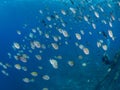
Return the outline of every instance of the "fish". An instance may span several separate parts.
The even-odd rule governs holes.
[[[110,90],[107,88],[115,88],[114,83],[114,77],[118,82],[119,74],[120,52],[116,53],[115,57],[113,55],[113,48],[117,51],[120,44],[115,42],[120,40],[119,38],[113,38],[116,37],[116,31],[119,32],[119,28],[115,28],[116,23],[120,23],[120,16],[115,15],[116,11],[115,6],[117,5],[119,10],[120,6],[120,2],[116,0],[116,2],[111,0],[106,1],[102,0],[50,0],[52,1],[45,0],[44,3],[42,1],[38,1],[41,3],[37,3],[37,9],[35,9],[31,6],[32,10],[30,12],[34,11],[35,13],[30,20],[22,20],[27,22],[23,22],[23,26],[19,29],[15,30],[18,39],[14,39],[13,42],[10,42],[10,50],[7,54],[8,60],[9,58],[10,63],[0,62],[0,65],[2,74],[8,77],[11,73],[7,72],[8,68],[15,71],[23,74],[18,78],[23,83],[29,85],[33,85],[34,89],[37,90],[95,90],[100,90],[103,88]],[[31,5],[30,2],[26,2],[25,5]],[[104,78],[99,83],[99,77]],[[109,56],[114,57],[113,61]],[[26,14],[30,11],[28,10]],[[23,18],[20,16],[21,20]]]
[[[104,54],[102,58],[102,62],[107,65],[111,65],[112,63],[109,59],[108,55],[105,53]]]
[[[108,37],[106,33],[103,31],[102,30],[102,34],[106,39]]]
[[[74,5],[74,1],[70,0],[71,4]]]

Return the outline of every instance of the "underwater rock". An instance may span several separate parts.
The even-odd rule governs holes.
[[[113,62],[110,67],[109,69],[110,69],[109,73],[103,78],[104,79],[100,81],[95,88],[95,90],[119,90],[120,88],[120,51],[119,51],[115,54]]]

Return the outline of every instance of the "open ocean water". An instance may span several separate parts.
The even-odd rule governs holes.
[[[120,90],[120,0],[0,0],[0,90]]]

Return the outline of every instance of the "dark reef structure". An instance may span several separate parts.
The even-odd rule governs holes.
[[[111,65],[109,69],[110,70],[108,74],[103,78],[104,79],[100,81],[95,88],[95,90],[120,90],[120,50],[115,54],[113,62]]]

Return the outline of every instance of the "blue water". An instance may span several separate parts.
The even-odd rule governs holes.
[[[95,85],[107,74],[107,70],[110,66],[104,64],[101,59],[104,53],[106,52],[111,60],[113,60],[115,54],[120,48],[120,6],[116,2],[120,0],[102,0],[98,1],[94,0],[86,0],[89,2],[84,1],[85,3],[81,5],[77,4],[83,0],[75,0],[74,5],[68,0],[43,0],[45,1],[37,0],[1,0],[0,3],[0,47],[0,62],[9,63],[12,67],[6,70],[9,74],[9,76],[5,76],[4,74],[0,72],[0,90],[41,90],[46,87],[50,90],[94,90]],[[48,47],[42,54],[43,60],[39,62],[35,59],[34,55],[39,53],[39,49],[35,50],[31,55],[27,50],[25,51],[30,57],[29,61],[26,63],[16,61],[13,56],[18,52],[13,50],[12,46],[14,42],[18,42],[25,45],[29,48],[30,47],[29,42],[34,40],[38,40],[46,45],[48,45],[54,41],[51,37],[48,41],[44,36],[40,36],[37,34],[35,34],[36,38],[29,40],[25,42],[22,41],[24,36],[28,36],[32,28],[35,28],[40,27],[43,33],[50,31],[50,36],[57,35],[61,35],[62,40],[57,44],[62,43],[59,50],[55,51],[52,47]],[[54,28],[53,29],[47,28],[39,21],[47,18],[45,16],[53,15],[53,11],[56,11],[58,15],[62,17],[66,24],[65,30],[69,33],[70,37],[66,38],[63,36]],[[90,19],[93,19],[96,25],[97,29],[95,31],[92,26],[85,22],[82,16],[82,20],[76,19],[79,16],[80,12],[78,12],[74,15],[69,11],[69,7],[76,8],[76,11],[79,11],[76,6],[84,9],[81,9],[82,15],[90,15]],[[63,59],[59,61],[59,69],[54,69],[49,62],[49,58],[53,58],[57,55],[62,55]],[[94,13],[87,10],[91,4],[95,7],[99,5],[104,9],[104,13],[101,13],[96,7],[95,10],[99,12],[100,18],[97,19],[93,14]],[[31,83],[24,83],[21,78],[27,77],[33,78],[30,74],[33,70],[39,73],[38,77],[35,77],[35,81]],[[97,33],[100,31],[105,31],[107,34],[107,30],[112,30],[115,37],[114,42],[110,37],[104,38],[104,36]],[[90,55],[85,55],[79,48],[75,46],[75,42],[85,45],[90,51]],[[108,45],[108,49],[109,50],[105,51],[97,47],[96,46],[96,42],[101,39]],[[15,69],[13,65],[17,63],[24,65],[30,69],[26,72],[20,71]],[[115,19],[112,23],[113,27],[111,27],[107,24],[103,24],[99,21],[104,20],[109,20],[111,13],[114,15]],[[85,34],[81,41],[76,40],[74,33],[79,32],[83,29]],[[42,79],[42,75],[47,74],[50,76],[50,80],[46,81]],[[59,25],[61,21],[54,21],[48,22],[46,19],[46,24],[52,24],[56,22],[59,27],[63,27]],[[67,63],[69,60],[73,60],[75,64],[74,67],[70,67]],[[63,9],[67,11],[67,17],[62,15],[60,11]],[[36,67],[40,65],[44,67],[44,69],[40,71]],[[64,39],[68,41],[69,45],[67,47],[64,43]],[[20,36],[15,32],[19,30],[23,33]],[[111,9],[105,4],[110,3],[113,7]],[[78,60],[79,55],[83,55],[83,60]],[[86,67],[81,67],[84,62],[88,63]],[[44,15],[40,15],[39,10],[43,10]],[[10,52],[12,56],[11,60],[7,55]],[[94,35],[88,35],[90,30]],[[0,66],[0,71],[4,69]],[[71,22],[67,21],[71,18]],[[71,27],[74,30],[70,30]]]

